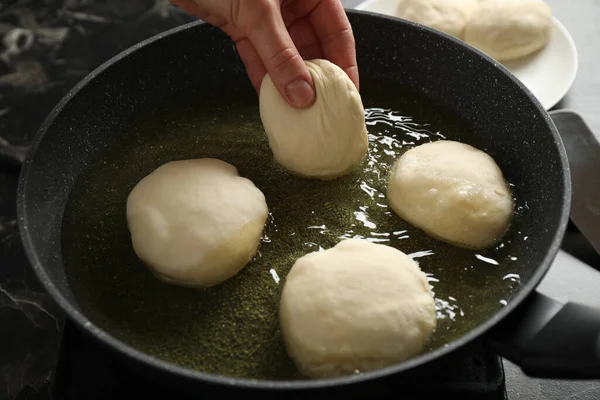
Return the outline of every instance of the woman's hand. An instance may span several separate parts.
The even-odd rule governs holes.
[[[170,1],[185,11],[221,29],[233,39],[253,85],[258,93],[263,77],[268,73],[284,99],[293,107],[302,108],[309,106],[314,102],[315,95],[313,81],[303,59],[325,58],[342,68],[358,88],[359,81],[354,38],[349,21],[339,0],[172,0]]]

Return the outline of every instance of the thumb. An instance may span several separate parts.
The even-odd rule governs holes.
[[[258,11],[255,7],[252,11],[257,18],[250,19],[251,24],[246,31],[248,37],[262,61],[271,79],[281,95],[293,108],[304,108],[310,106],[314,102],[315,94],[312,77],[304,61],[295,46],[283,21],[279,7],[277,2],[256,2],[265,5]]]

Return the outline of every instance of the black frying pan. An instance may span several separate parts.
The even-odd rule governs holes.
[[[283,227],[305,217],[306,209],[294,209],[294,204],[305,202],[324,203],[332,226],[344,218],[343,197],[334,188],[358,188],[352,175],[327,185],[296,179],[280,171],[266,177],[255,170],[277,170],[262,136],[258,134],[257,100],[229,38],[203,22],[190,24],[151,38],[111,59],[78,84],[57,106],[42,125],[23,164],[18,191],[19,228],[29,260],[45,288],[78,326],[143,372],[156,374],[160,379],[197,392],[209,383],[224,388],[287,390],[349,388],[403,374],[428,373],[454,353],[476,341],[485,341],[533,376],[600,377],[600,362],[597,349],[600,313],[577,304],[562,305],[534,291],[558,251],[570,215],[571,183],[565,150],[552,120],[527,90],[501,66],[458,40],[406,21],[363,12],[348,11],[356,39],[364,107],[390,108],[415,117],[402,127],[411,130],[411,123],[427,122],[418,131],[434,141],[436,128],[450,139],[468,142],[491,153],[511,183],[520,209],[501,248],[485,254],[515,261],[486,269],[480,264],[472,274],[439,272],[453,267],[444,263],[467,255],[451,247],[434,242],[407,226],[411,240],[405,241],[407,253],[428,245],[439,256],[420,260],[422,268],[443,276],[435,290],[450,297],[453,289],[464,295],[452,318],[466,322],[442,324],[447,333],[431,349],[408,361],[382,370],[329,380],[309,380],[287,376],[277,379],[237,375],[224,376],[207,368],[194,368],[195,361],[216,356],[225,366],[233,353],[247,351],[224,341],[216,354],[206,347],[195,352],[173,346],[169,334],[189,335],[189,320],[177,317],[190,314],[189,303],[172,308],[171,319],[154,321],[153,316],[164,312],[165,303],[197,297],[211,305],[219,295],[224,308],[232,306],[225,294],[201,295],[155,282],[134,259],[124,219],[124,199],[136,181],[165,161],[195,156],[213,156],[237,162],[241,173],[251,175],[266,193],[277,222]],[[251,280],[256,266],[220,291],[238,290],[244,279]],[[253,291],[247,293],[250,309],[276,307],[268,301],[259,307]],[[258,315],[254,323],[257,330],[277,322]],[[290,255],[295,257],[310,250],[301,243]],[[307,198],[294,198],[286,188],[295,187]],[[242,325],[253,315],[240,311],[238,323]],[[369,125],[370,133],[386,131],[382,124]],[[515,282],[497,278],[504,274],[520,278]],[[2,159],[11,158],[5,148]]]

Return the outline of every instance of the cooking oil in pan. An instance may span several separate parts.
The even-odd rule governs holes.
[[[390,167],[400,154],[415,145],[440,139],[469,140],[469,126],[450,113],[417,96],[399,97],[400,89],[391,85],[370,85],[365,80],[362,86],[370,144],[369,152],[359,167],[349,175],[327,182],[297,178],[275,164],[260,122],[255,98],[249,97],[247,103],[238,95],[218,100],[194,93],[161,103],[135,119],[80,178],[65,211],[63,231],[63,257],[69,282],[82,310],[94,323],[124,342],[146,353],[179,365],[215,374],[258,379],[302,379],[285,352],[277,316],[280,292],[287,273],[297,258],[309,252],[330,248],[344,238],[361,238],[395,247],[410,255],[426,273],[435,293],[439,321],[437,330],[427,350],[444,346],[484,321],[505,304],[519,278],[518,266],[507,245],[510,240],[519,240],[519,232],[510,232],[505,241],[484,252],[465,250],[437,241],[398,218],[388,206],[385,188]],[[139,262],[132,249],[125,218],[125,204],[128,193],[140,179],[162,164],[171,160],[214,156],[233,164],[265,194],[270,210],[262,244],[254,260],[236,276],[220,286],[203,290],[179,287],[160,282]]]

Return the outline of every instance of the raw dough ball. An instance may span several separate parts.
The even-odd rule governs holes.
[[[128,195],[126,213],[133,246],[136,253],[158,278],[171,283],[185,286],[206,287],[221,283],[238,273],[254,256],[260,243],[268,212],[265,196],[250,180],[239,176],[234,166],[218,159],[205,158],[169,162],[161,166],[142,179]]]
[[[527,56],[543,48],[550,40],[552,29],[552,15],[551,8],[542,0],[484,0],[480,5],[471,15],[465,27],[464,40],[498,61],[509,61]]]
[[[441,140],[415,147],[402,155],[393,167],[388,187],[387,196],[391,207],[396,214],[408,222],[438,239],[461,247],[480,249],[491,246],[505,234],[512,219],[513,211],[513,197],[501,171],[493,159],[486,153],[466,144],[452,141]]]
[[[333,377],[382,368],[401,362],[421,352],[435,329],[437,322],[435,304],[431,290],[425,275],[411,258],[395,248],[359,239],[348,239],[327,250],[307,254],[296,261],[285,281],[280,304],[280,324],[288,353],[300,371],[308,377],[319,378]]]
[[[397,6],[396,16],[419,23],[454,36],[458,38],[462,38],[465,25],[468,18],[478,5],[478,0],[400,0]]]
[[[324,179],[334,178],[346,174],[364,158],[368,148],[368,140],[363,107],[360,95],[354,84],[343,70],[329,61],[316,59],[306,63],[314,81],[316,92],[316,99],[313,105],[306,109],[296,109],[288,105],[278,92],[268,74],[263,78],[259,98],[261,119],[276,161],[285,168],[299,176]]]

